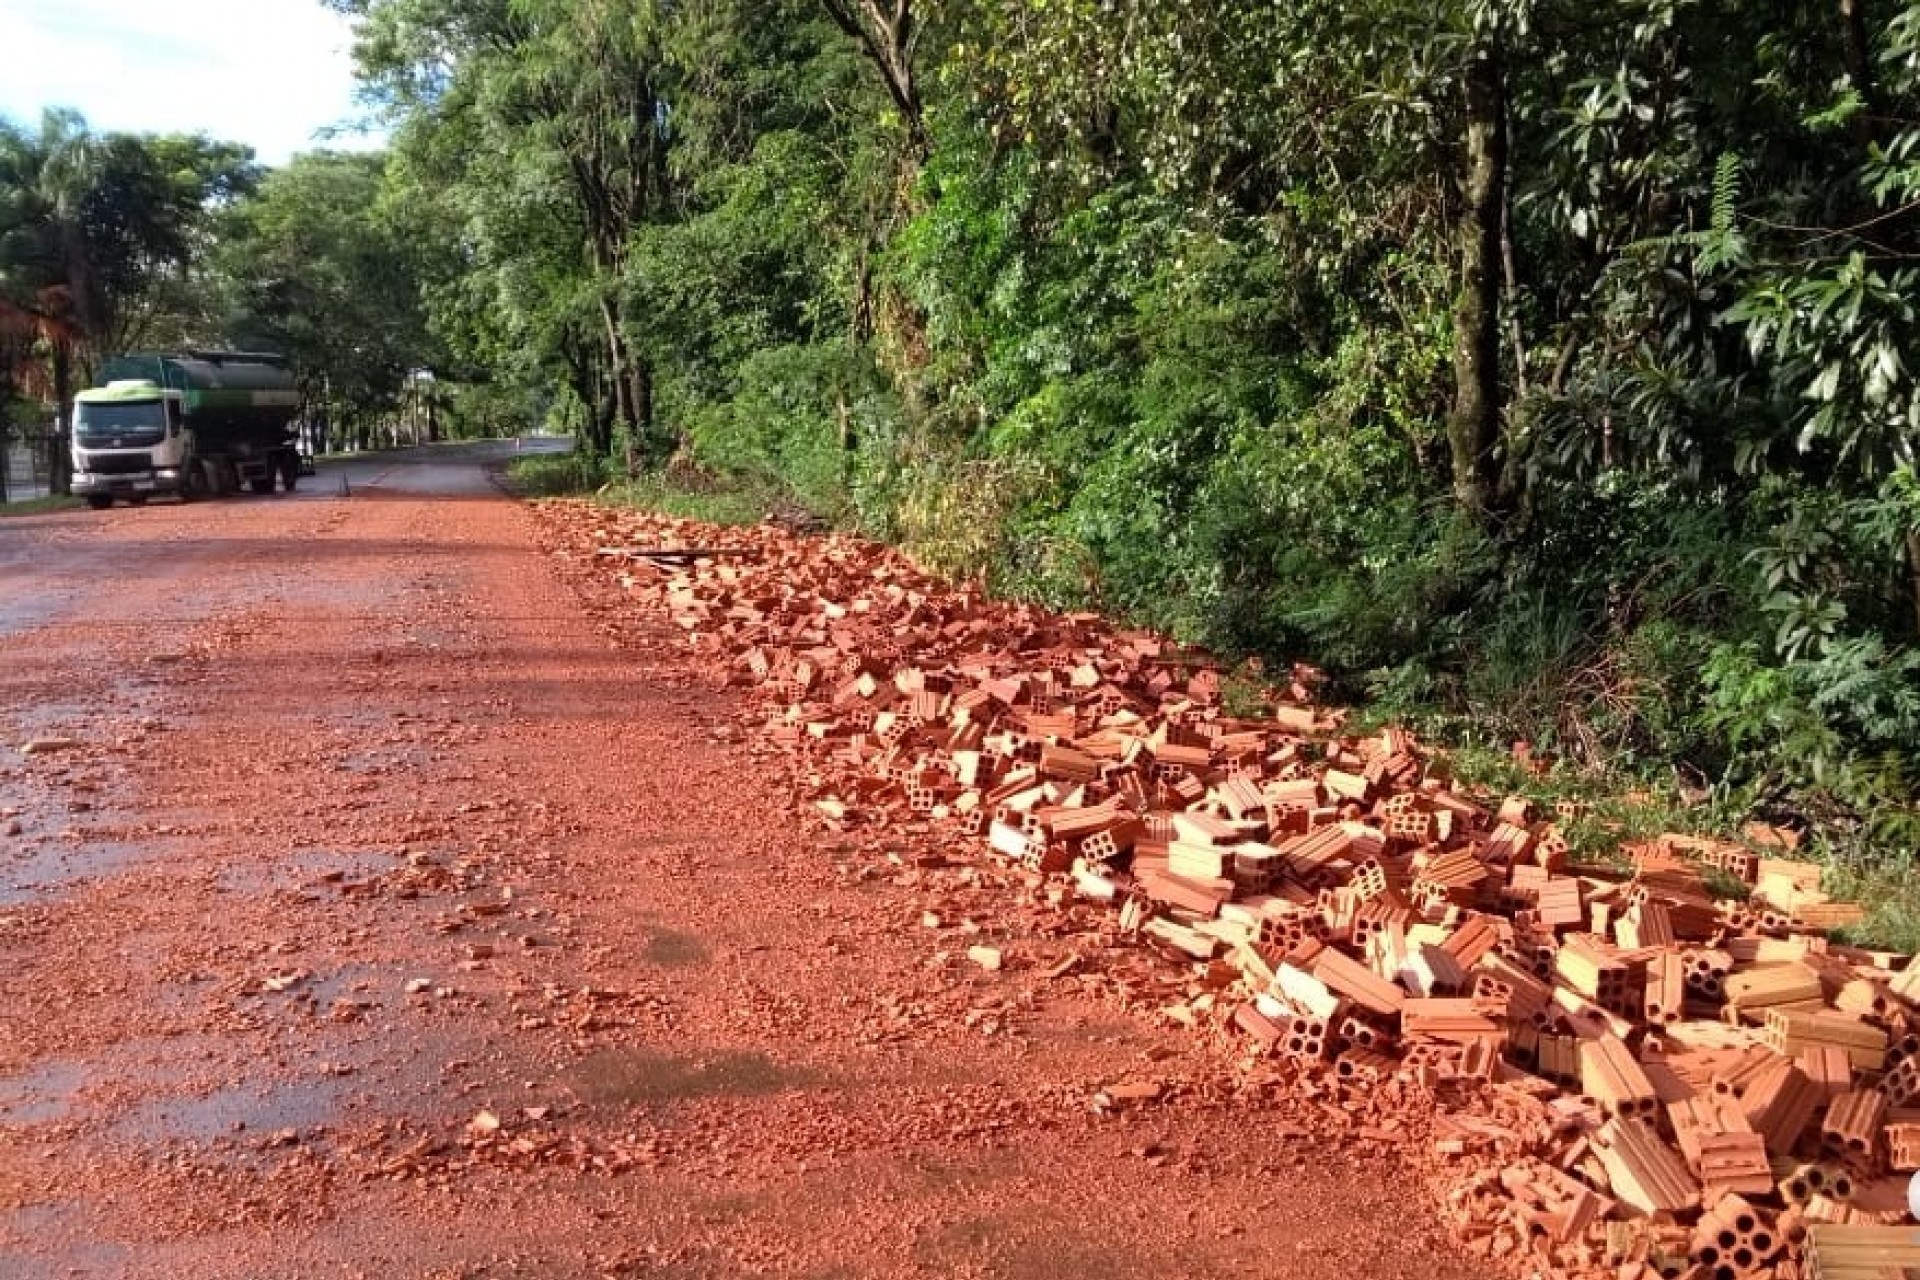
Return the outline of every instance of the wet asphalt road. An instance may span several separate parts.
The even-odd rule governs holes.
[[[118,504],[108,512],[76,511],[27,525],[0,516],[0,639],[53,622],[109,621],[113,583],[127,575],[185,583],[191,581],[197,565],[193,547],[172,536],[151,558],[129,565],[124,545],[88,536],[104,521],[137,519],[141,509]],[[312,476],[302,477],[294,494],[238,495],[209,505],[244,503],[326,503],[364,491],[441,496],[472,496],[495,492],[494,472],[521,455],[566,453],[572,441],[559,437],[530,437],[525,439],[447,444],[323,459]],[[177,503],[164,497],[151,504],[157,509]]]

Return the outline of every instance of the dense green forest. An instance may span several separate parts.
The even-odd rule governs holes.
[[[453,429],[494,432],[537,423],[575,431],[592,482],[663,473],[684,486],[742,485],[907,547],[931,566],[1062,607],[1103,609],[1239,656],[1322,663],[1340,694],[1473,740],[1508,742],[1817,824],[1841,849],[1910,852],[1920,841],[1920,366],[1920,3],[1495,0],[1191,0],[330,0],[358,20],[363,92],[393,133],[381,157],[312,153],[270,173],[206,140],[93,136],[68,116],[0,135],[0,373],[14,393],[60,394],[67,353],[190,337],[287,350],[347,427],[381,421],[424,367]]]

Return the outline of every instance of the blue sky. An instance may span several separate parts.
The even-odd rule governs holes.
[[[47,106],[76,108],[96,131],[203,133],[252,146],[263,164],[282,165],[294,152],[325,147],[356,150],[378,145],[380,138],[347,132],[329,140],[316,137],[316,131],[355,123],[366,113],[352,100],[351,24],[313,0],[0,0],[0,115],[34,127]]]

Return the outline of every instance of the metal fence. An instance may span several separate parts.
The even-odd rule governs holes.
[[[0,503],[26,500],[48,496],[51,491],[60,450],[60,437],[51,431],[0,428]]]

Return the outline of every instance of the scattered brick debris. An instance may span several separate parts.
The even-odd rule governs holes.
[[[727,529],[582,504],[556,504],[573,541],[557,552],[584,572],[606,574],[682,633],[688,647],[750,696],[764,720],[749,749],[787,762],[803,809],[832,831],[894,831],[1021,870],[1060,903],[1102,904],[1143,953],[1184,969],[1207,994],[1161,1010],[1200,1032],[1232,1038],[1310,1097],[1330,1081],[1361,1101],[1327,1105],[1330,1123],[1356,1141],[1395,1141],[1409,1095],[1432,1101],[1432,1137],[1421,1149],[1444,1210],[1468,1247],[1490,1258],[1532,1257],[1545,1274],[1728,1280],[1754,1275],[1890,1275],[1920,1264],[1920,1228],[1907,1227],[1906,1184],[1920,1164],[1920,961],[1828,941],[1829,931],[1863,918],[1859,905],[1831,900],[1790,830],[1751,826],[1745,843],[1680,835],[1622,845],[1605,864],[1576,864],[1559,823],[1524,799],[1468,792],[1403,729],[1349,734],[1341,711],[1315,704],[1316,672],[1300,666],[1272,684],[1266,713],[1236,717],[1222,704],[1223,669],[1209,656],[1086,614],[1060,615],[941,583],[888,549],[842,536],[802,537],[776,526]],[[1117,1084],[1101,1092],[1103,1106],[1158,1098],[1158,1085]],[[1707,871],[1747,892],[1731,901],[1709,889]],[[1076,953],[1040,971],[1057,980],[1083,962]],[[975,945],[969,958],[995,970],[1002,952]]]

